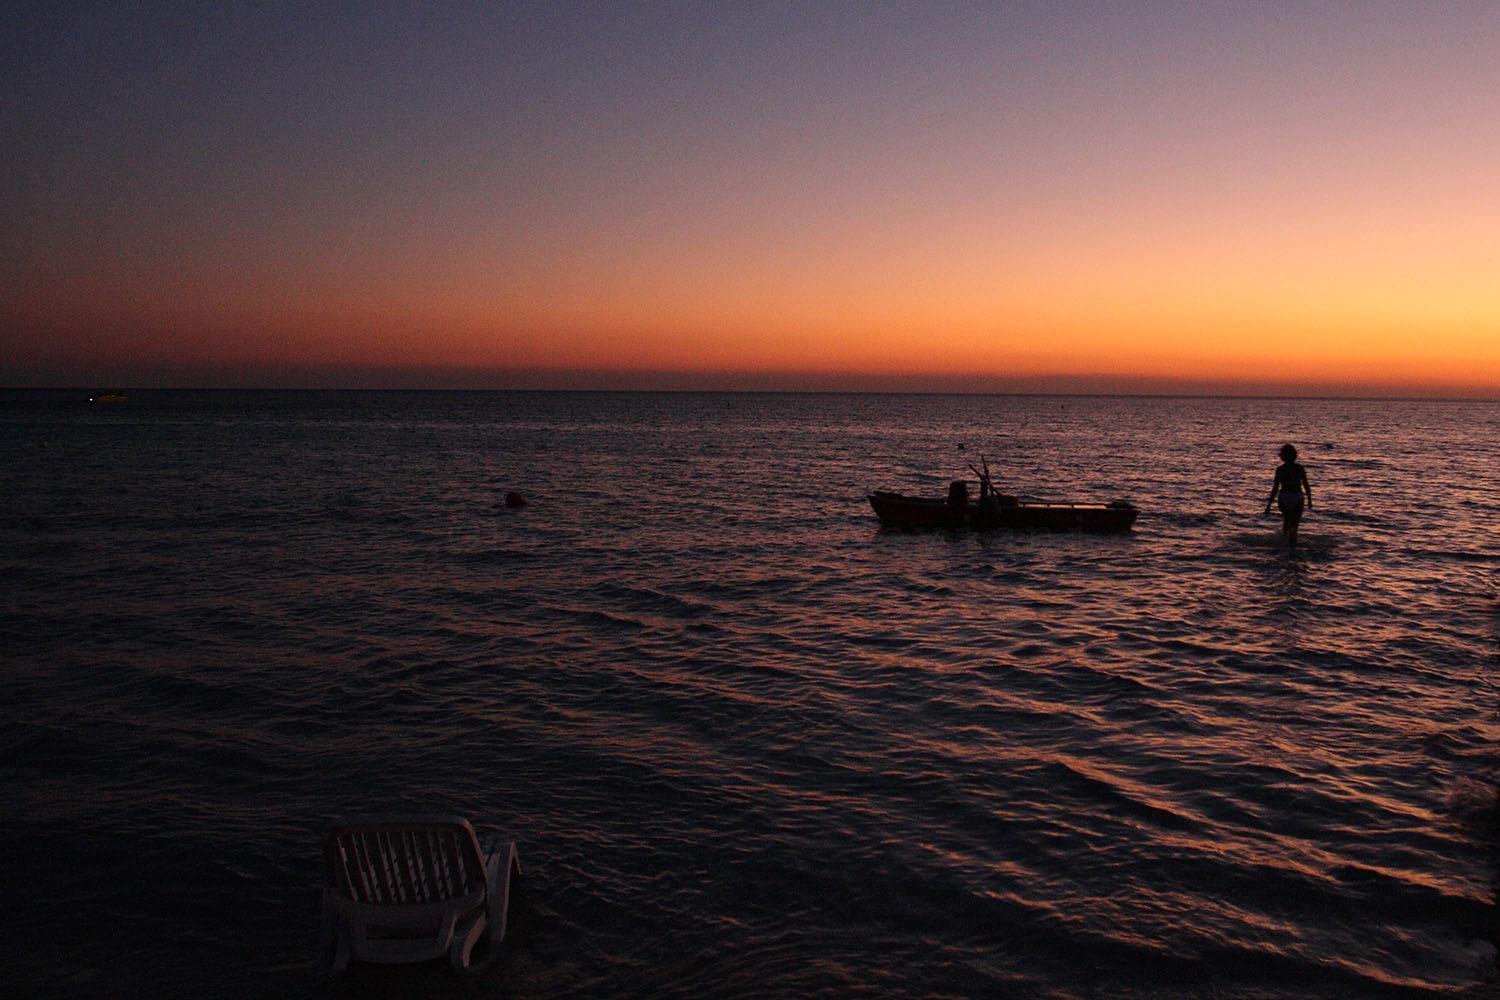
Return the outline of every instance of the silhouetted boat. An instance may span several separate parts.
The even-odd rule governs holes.
[[[1014,497],[1001,495],[983,503],[910,497],[880,490],[869,495],[869,502],[883,525],[907,528],[968,528],[979,530],[1018,529],[1120,533],[1128,531],[1138,516],[1138,508],[1126,501],[1106,503],[1067,503],[1021,501]]]
[[[90,396],[89,401],[96,404],[118,404],[126,402],[126,397],[123,393],[103,392],[99,392]]]

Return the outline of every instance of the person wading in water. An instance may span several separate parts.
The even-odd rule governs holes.
[[[1281,464],[1275,471],[1273,486],[1264,513],[1270,514],[1272,502],[1277,502],[1283,516],[1283,529],[1290,547],[1296,547],[1298,528],[1304,509],[1304,492],[1306,497],[1306,508],[1310,511],[1312,504],[1312,495],[1305,468],[1297,460],[1297,450],[1292,444],[1286,444],[1280,450]]]

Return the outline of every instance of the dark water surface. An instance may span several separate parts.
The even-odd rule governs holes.
[[[1454,994],[1492,970],[1493,895],[1483,789],[1496,778],[1496,603],[1500,558],[1500,405],[1468,403],[884,396],[456,393],[133,393],[125,406],[89,409],[78,394],[0,394],[0,663],[7,682],[0,755],[6,980],[24,993],[81,996],[299,995],[315,992],[320,827],[340,813],[453,810],[513,830],[529,872],[502,961],[469,980],[431,969],[361,974],[357,989],[439,996],[1110,996],[1311,997]],[[1062,499],[1133,499],[1145,511],[1130,536],[901,534],[880,531],[863,497],[877,487],[936,494],[982,449],[1013,492]],[[1260,514],[1280,443],[1298,443],[1316,491],[1302,553],[1290,557]],[[514,488],[533,502],[517,513],[499,503]]]

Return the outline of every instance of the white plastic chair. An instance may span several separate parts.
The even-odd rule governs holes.
[[[492,951],[505,937],[512,875],[522,874],[515,844],[488,827],[483,841],[469,821],[452,815],[364,817],[337,822],[325,832],[323,846],[325,866],[322,918],[322,957],[328,973],[342,973],[351,960],[379,963],[421,962],[447,956],[454,970],[469,969],[473,950],[487,932]]]

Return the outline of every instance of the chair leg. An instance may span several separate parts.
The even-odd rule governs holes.
[[[514,878],[522,873],[519,857],[514,842],[510,842],[503,851],[497,852],[491,859],[491,869],[487,872],[489,897],[487,903],[492,945],[498,945],[504,940],[507,930],[510,896]]]
[[[324,973],[330,975],[338,975],[346,971],[351,956],[345,929],[340,924],[336,910],[325,902],[321,923],[319,957]]]
[[[351,951],[345,932],[340,928],[334,928],[324,936],[320,946],[320,963],[324,974],[331,976],[342,975],[347,969],[351,956]]]
[[[484,937],[489,924],[484,911],[480,910],[472,919],[468,925],[455,934],[449,950],[450,965],[457,972],[469,971],[472,967],[471,959],[475,947]]]

